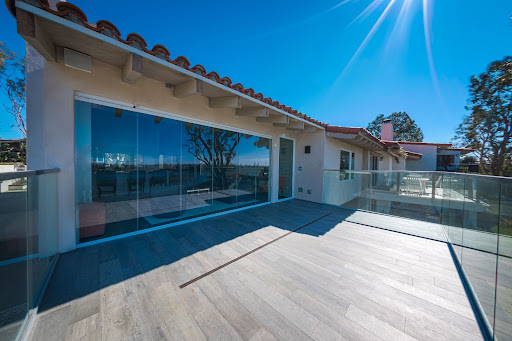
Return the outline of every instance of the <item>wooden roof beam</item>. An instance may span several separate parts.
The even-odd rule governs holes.
[[[212,108],[235,108],[239,109],[242,108],[241,100],[241,96],[225,96],[227,97],[222,97],[210,98],[209,101],[209,107]]]
[[[256,120],[258,122],[277,123],[284,124],[288,124],[289,122],[289,117],[285,115],[270,115],[267,117],[257,117]]]
[[[54,43],[42,29],[38,17],[32,13],[27,12],[18,8],[16,9],[17,31],[24,39],[28,43],[40,54],[47,60],[52,62],[56,62],[56,47]]]
[[[261,118],[268,118],[269,116],[269,109],[264,107],[260,108],[256,107],[248,107],[246,108],[237,109],[236,111],[236,115],[239,116],[247,116]]]
[[[143,70],[142,57],[136,54],[130,53],[126,62],[123,68],[123,72],[122,77],[123,82],[130,84],[137,80],[142,74]]]
[[[198,95],[196,94],[202,95],[203,93],[203,82],[200,80],[196,79],[192,79],[183,83],[178,84],[174,86],[173,91],[173,96],[179,98],[187,97],[193,95]]]
[[[302,130],[304,129],[304,122],[294,120],[290,120],[288,124],[278,123],[273,123],[274,126],[279,127],[284,127],[289,129]]]

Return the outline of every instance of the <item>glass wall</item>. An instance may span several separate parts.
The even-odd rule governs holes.
[[[293,140],[288,139],[284,138],[280,138],[279,170],[279,183],[278,198],[280,199],[289,198],[293,196],[293,178],[294,144]]]
[[[269,201],[270,139],[218,128],[184,122],[163,117],[139,113],[80,101],[75,101],[76,198],[78,237],[80,243],[140,230],[191,218]]]
[[[21,338],[26,330],[27,323],[34,313],[45,284],[55,260],[57,241],[56,219],[57,213],[57,174],[52,169],[49,173],[39,174],[35,171],[6,173],[2,174],[0,181],[0,340],[17,340]]]

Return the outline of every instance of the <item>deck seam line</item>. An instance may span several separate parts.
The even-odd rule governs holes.
[[[274,239],[266,243],[261,245],[256,248],[241,255],[213,269],[205,273],[204,273],[189,281],[180,285],[179,288],[182,289],[195,282],[223,268],[251,254],[279,240],[287,236],[320,220],[332,214],[334,212],[330,212],[305,224]]]

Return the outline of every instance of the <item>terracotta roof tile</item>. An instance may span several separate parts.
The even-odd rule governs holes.
[[[328,125],[324,127],[327,132],[329,132],[347,134],[353,134],[355,135],[360,133],[365,136],[380,144],[384,146],[388,146],[386,143],[367,131],[365,128],[359,127],[348,127],[334,126]]]
[[[44,9],[46,11],[114,39],[154,56],[167,61],[178,66],[226,86],[266,103],[303,119],[326,128],[327,124],[315,120],[295,110],[269,98],[260,93],[256,93],[252,88],[245,89],[241,83],[233,85],[231,79],[227,77],[221,77],[214,71],[209,72],[201,65],[197,65],[190,69],[191,64],[186,57],[180,56],[172,60],[169,51],[165,46],[158,44],[149,50],[146,42],[143,37],[135,33],[130,33],[126,38],[126,40],[122,39],[121,34],[117,27],[109,21],[104,20],[100,20],[95,23],[89,23],[86,14],[78,7],[68,2],[60,2],[55,5],[57,10],[51,9],[48,0],[21,0],[36,7]],[[15,7],[14,0],[6,0],[7,7],[13,16],[15,16]]]

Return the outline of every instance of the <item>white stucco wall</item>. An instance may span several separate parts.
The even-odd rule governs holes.
[[[425,145],[409,144],[399,143],[406,151],[409,151],[422,154],[422,158],[420,160],[416,160],[408,159],[406,162],[406,169],[413,171],[436,171],[437,155],[437,146],[433,145]]]
[[[326,133],[322,130],[318,130],[314,133],[302,133],[294,134],[296,151],[295,152],[296,157],[295,162],[295,198],[322,203],[323,181],[324,145],[323,141]],[[305,154],[305,146],[311,146],[311,154]],[[303,191],[299,192],[299,187],[302,187]]]
[[[184,98],[175,98],[165,84],[142,76],[131,85],[121,82],[121,70],[93,59],[91,73],[70,68],[63,65],[62,58],[62,50],[58,51],[58,63],[44,61],[30,47],[31,54],[27,53],[27,122],[30,132],[28,139],[28,169],[60,168],[58,179],[58,209],[59,251],[64,252],[75,248],[76,239],[75,218],[74,94],[80,92],[182,116],[233,128],[272,136],[273,141],[272,156],[272,185],[271,200],[277,202],[278,174],[279,136],[293,137],[296,141],[295,184],[295,194],[297,198],[321,202],[322,196],[323,130],[319,130],[315,133],[295,132],[267,123],[256,122],[254,117],[235,116],[234,109],[211,109],[208,105],[208,98],[200,96],[192,96]],[[312,153],[308,155],[304,154],[304,145],[311,145]],[[304,188],[303,194],[296,191],[299,186]],[[301,172],[296,171],[299,166],[304,167]],[[307,189],[311,189],[311,194],[307,194]]]
[[[340,151],[343,150],[350,152],[354,152],[355,154],[354,170],[363,170],[363,149],[343,142],[339,140],[325,136],[324,168],[324,169],[335,170],[339,170],[340,164]]]

